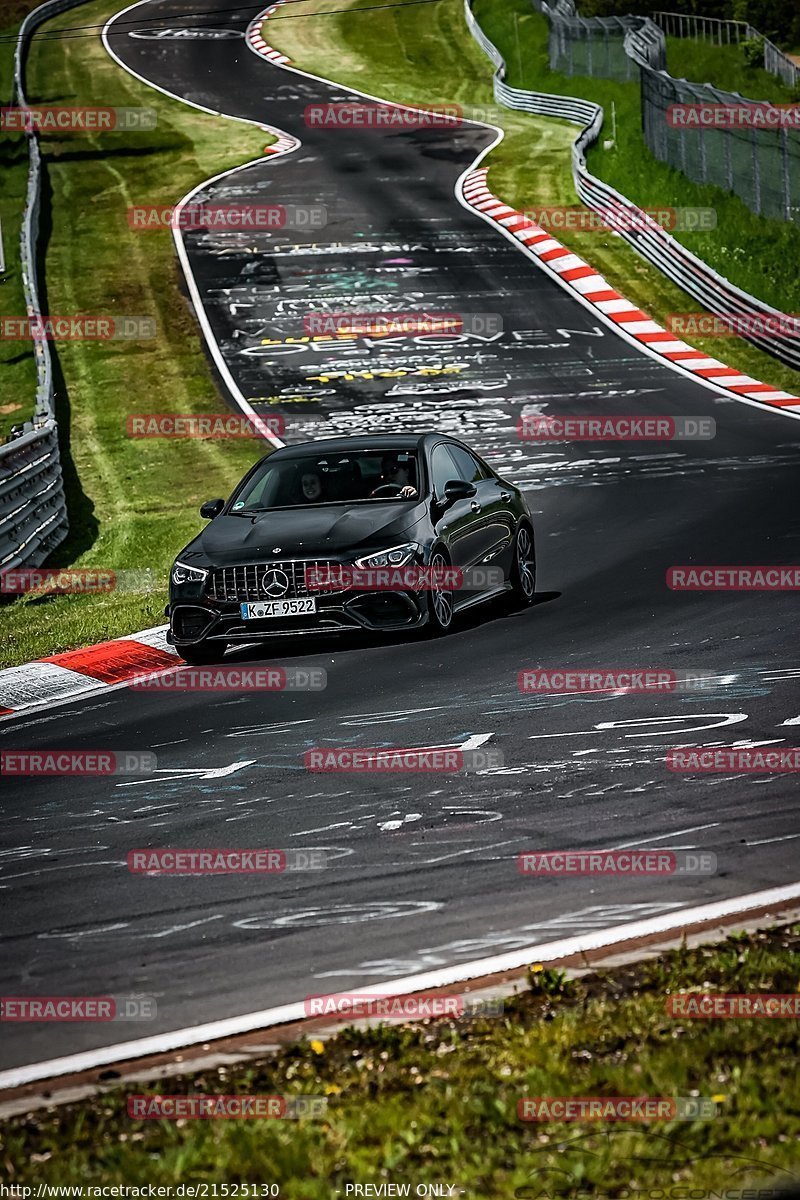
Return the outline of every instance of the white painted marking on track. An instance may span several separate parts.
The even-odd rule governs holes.
[[[610,850],[619,850],[643,844],[648,845],[652,842],[661,841],[668,838],[682,836],[685,834],[718,827],[721,822],[714,822],[706,824],[673,831],[652,837],[640,838],[624,843],[609,847]]]
[[[406,977],[368,985],[368,994],[404,995],[460,983],[478,977],[523,968],[532,961],[553,961],[635,939],[668,934],[702,921],[712,921],[757,909],[787,904],[800,898],[800,880],[787,885],[694,907],[682,908],[658,916],[540,944],[527,945],[512,951]],[[96,1068],[130,1059],[169,1052],[202,1043],[305,1019],[305,1002],[301,1000],[277,1007],[187,1027],[67,1056],[13,1068],[0,1073],[0,1090]]]

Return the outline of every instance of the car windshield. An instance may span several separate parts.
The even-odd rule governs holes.
[[[268,459],[261,468],[236,494],[230,512],[247,512],[335,503],[371,502],[385,500],[413,501],[419,497],[419,473],[417,456],[413,451],[375,450],[328,453],[323,452],[282,459]]]

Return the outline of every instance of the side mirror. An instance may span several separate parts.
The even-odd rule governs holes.
[[[204,502],[199,511],[202,518],[209,520],[214,519],[223,509],[225,502],[223,499],[215,499]]]
[[[451,504],[457,501],[469,498],[476,495],[477,491],[476,487],[471,483],[461,480],[451,480],[446,483],[444,491],[444,499],[446,503]]]

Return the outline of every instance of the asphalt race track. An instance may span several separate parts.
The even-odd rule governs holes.
[[[355,98],[344,90],[259,60],[239,37],[189,40],[131,34],[197,24],[211,0],[160,0],[126,13],[109,30],[110,47],[135,73],[192,102],[280,128],[303,141],[299,151],[240,170],[200,193],[215,203],[319,204],[328,211],[325,227],[265,234],[186,234],[191,267],[231,375],[257,409],[285,414],[291,441],[351,430],[442,429],[462,437],[528,491],[537,520],[538,603],[522,614],[498,603],[472,614],[446,639],[311,640],[235,660],[326,669],[327,689],[313,693],[176,694],[122,690],[3,722],[4,747],[155,750],[159,773],[142,778],[24,779],[5,789],[0,872],[7,952],[0,973],[4,991],[34,995],[148,993],[158,1001],[156,1022],[34,1026],[2,1039],[2,1068],[371,983],[552,938],[792,882],[796,876],[796,782],[791,775],[676,775],[664,766],[667,749],[687,744],[793,746],[798,738],[796,598],[790,593],[681,593],[668,590],[664,574],[673,564],[787,564],[798,561],[800,426],[793,419],[719,396],[649,358],[595,319],[498,233],[454,199],[456,181],[495,134],[482,128],[381,133],[307,128],[302,109],[311,102]],[[309,311],[338,312],[355,301],[364,307],[501,314],[502,335],[360,340],[354,347],[294,342]],[[712,441],[533,446],[514,431],[523,407],[549,415],[625,413],[714,417],[718,434]],[[713,851],[717,875],[675,878],[527,878],[516,870],[520,850],[649,846]],[[275,875],[154,878],[128,873],[128,850],[149,846],[318,848],[328,852],[327,869]],[[314,775],[303,768],[303,751],[312,746],[462,746],[499,750],[503,766],[471,774]],[[517,673],[531,666],[694,669],[714,677],[702,690],[662,694],[520,694]],[[225,27],[243,32],[260,7],[247,6],[225,16]]]

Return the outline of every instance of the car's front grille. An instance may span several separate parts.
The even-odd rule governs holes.
[[[288,599],[327,594],[343,590],[326,587],[322,589],[308,588],[306,572],[317,570],[323,572],[329,567],[333,572],[341,564],[304,560],[283,561],[218,568],[212,571],[207,584],[207,595],[209,599],[219,601],[251,601]]]

